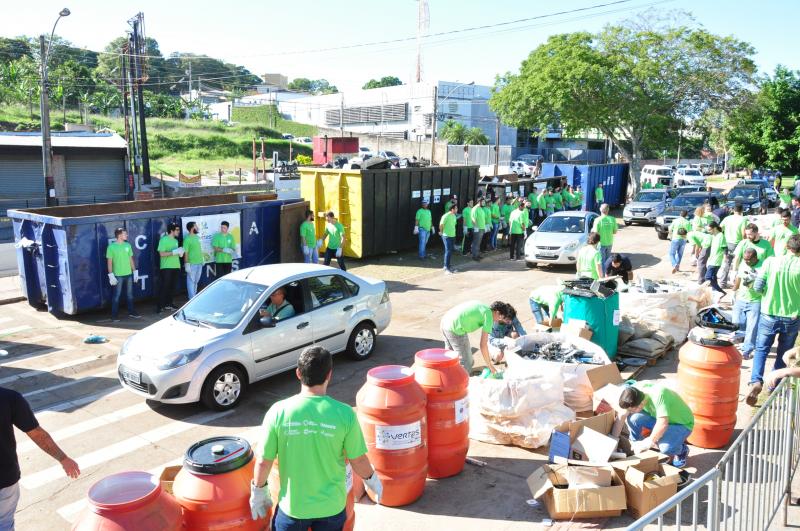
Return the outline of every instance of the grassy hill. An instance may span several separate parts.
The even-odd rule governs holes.
[[[161,174],[175,177],[179,170],[186,174],[215,173],[220,169],[230,171],[241,168],[245,171],[252,168],[252,140],[257,139],[257,153],[260,152],[260,139],[264,139],[267,159],[271,160],[273,151],[278,151],[282,160],[288,159],[290,142],[281,138],[281,133],[290,133],[296,136],[310,136],[315,133],[302,124],[282,120],[277,121],[278,130],[259,124],[259,116],[249,118],[253,121],[230,126],[219,122],[212,121],[148,118],[146,122],[151,171],[155,175]],[[32,117],[28,108],[21,106],[0,106],[0,131],[37,131],[40,126],[38,107]],[[94,127],[111,129],[124,136],[124,120],[90,114],[89,121]],[[51,126],[53,131],[63,130],[63,116],[61,110],[51,109]],[[311,146],[291,142],[292,158],[299,154],[311,155]],[[80,115],[74,111],[67,111],[67,122],[80,123]]]

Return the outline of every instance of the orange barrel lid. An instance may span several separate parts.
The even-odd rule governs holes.
[[[253,452],[248,441],[239,437],[224,436],[206,439],[193,444],[186,452],[183,463],[184,468],[194,473],[212,475],[221,474],[236,470],[248,464],[253,459]]]
[[[420,350],[415,355],[415,362],[425,367],[434,368],[444,367],[456,365],[460,363],[459,355],[452,351],[440,348]]]
[[[158,497],[161,492],[160,481],[148,472],[130,471],[115,474],[102,479],[97,482],[89,489],[88,496],[90,502],[98,512],[111,513],[125,511],[145,504]]]
[[[403,386],[411,383],[415,383],[414,371],[408,367],[400,365],[384,365],[368,370],[367,377],[368,382],[374,385],[387,388]]]

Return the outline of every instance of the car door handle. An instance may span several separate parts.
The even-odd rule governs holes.
[[[344,311],[346,312],[351,310],[355,307],[352,305],[348,305],[344,307],[343,310]]]
[[[298,324],[296,328],[298,329],[302,329],[308,326],[309,324],[309,322],[303,322],[299,324]]]

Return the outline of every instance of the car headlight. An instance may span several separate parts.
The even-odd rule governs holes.
[[[631,209],[630,211],[629,207],[625,207],[623,211],[624,216],[625,215],[630,215],[631,213]]]
[[[156,361],[156,367],[160,370],[166,370],[176,368],[189,363],[195,360],[199,356],[203,349],[203,347],[196,349],[188,349],[179,351],[163,356]]]
[[[578,241],[574,241],[564,246],[564,250],[567,251],[571,251],[577,248],[579,244],[579,242]]]
[[[665,221],[664,216],[658,216],[656,219],[656,223],[662,225],[663,225]]]

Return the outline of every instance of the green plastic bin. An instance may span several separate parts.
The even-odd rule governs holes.
[[[603,348],[609,358],[613,360],[616,356],[618,344],[619,314],[619,293],[614,293],[611,297],[604,299],[597,297],[583,297],[564,293],[564,322],[567,323],[573,319],[585,321],[593,332],[591,341]]]

